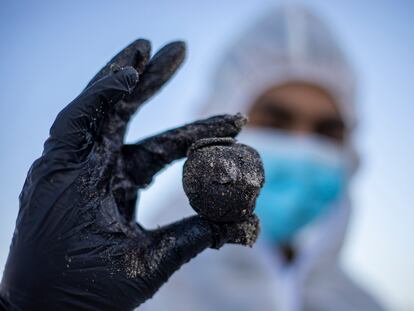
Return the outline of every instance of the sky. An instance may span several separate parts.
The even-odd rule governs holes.
[[[142,109],[129,128],[128,142],[195,119],[198,106],[208,88],[212,70],[233,38],[269,6],[282,3],[276,0],[146,1],[133,0],[117,1],[48,1],[2,0],[0,6],[0,137],[0,207],[0,275],[5,263],[18,209],[18,197],[30,164],[41,154],[43,143],[56,114],[80,92],[97,70],[125,45],[139,37],[151,39],[154,50],[175,39],[185,40],[188,46],[188,57],[183,67],[166,88]],[[412,134],[414,130],[414,106],[412,102],[414,62],[414,3],[409,1],[332,1],[316,0],[302,2],[313,8],[332,26],[346,48],[357,70],[360,86],[359,101],[360,125],[358,131],[358,148],[361,154],[362,164],[352,189],[354,208],[352,220],[342,259],[344,265],[349,272],[392,310],[414,310],[414,249],[412,239],[414,235],[413,180],[414,139]],[[167,186],[180,175],[180,166],[176,165],[156,178],[155,184],[141,196],[139,218],[144,223],[172,190]]]

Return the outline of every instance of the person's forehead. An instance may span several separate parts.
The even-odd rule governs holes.
[[[257,103],[261,105],[272,105],[285,110],[293,114],[306,115],[310,117],[318,117],[326,115],[328,116],[340,118],[340,113],[334,98],[329,93],[319,86],[308,83],[300,82],[292,82],[281,85],[278,85],[270,88],[266,91],[258,98]]]

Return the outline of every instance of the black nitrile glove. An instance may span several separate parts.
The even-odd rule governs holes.
[[[102,69],[83,92],[58,115],[50,131],[50,136],[45,143],[43,155],[32,165],[20,196],[20,208],[14,235],[0,288],[0,306],[7,310],[131,310],[152,296],[180,266],[208,247],[217,248],[226,243],[252,244],[257,234],[257,220],[254,216],[241,223],[214,223],[199,216],[194,216],[155,230],[146,230],[135,222],[135,208],[138,190],[148,185],[155,174],[167,164],[186,155],[187,150],[194,141],[207,137],[233,137],[238,134],[245,121],[240,115],[217,116],[190,124],[146,139],[133,145],[123,145],[127,124],[133,113],[167,81],[182,63],[185,52],[184,43],[176,42],[166,46],[150,59],[150,43],[145,40],[137,40],[117,55],[107,66]]]

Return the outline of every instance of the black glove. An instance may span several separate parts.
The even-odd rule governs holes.
[[[186,155],[187,150],[193,142],[201,138],[235,136],[246,121],[239,115],[226,115],[195,122],[130,145],[123,144],[127,124],[133,113],[167,81],[182,63],[185,52],[184,43],[176,42],[166,46],[150,59],[150,43],[145,40],[137,40],[121,52],[97,74],[85,90],[58,115],[50,131],[50,136],[45,143],[43,154],[31,167],[20,196],[20,208],[8,259],[0,288],[0,307],[11,310],[131,310],[152,296],[174,271],[206,248],[218,248],[225,243],[252,244],[257,236],[257,220],[254,216],[241,223],[214,223],[199,216],[194,216],[155,230],[146,230],[135,222],[135,208],[138,190],[148,185],[155,174],[167,164]]]

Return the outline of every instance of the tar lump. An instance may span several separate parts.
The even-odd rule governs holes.
[[[202,216],[210,220],[218,222],[239,222],[252,214],[255,206],[256,199],[264,182],[264,171],[262,162],[257,151],[246,145],[238,143],[232,138],[227,137],[223,138],[208,138],[199,140],[190,147],[183,171],[183,187],[193,209]]]

